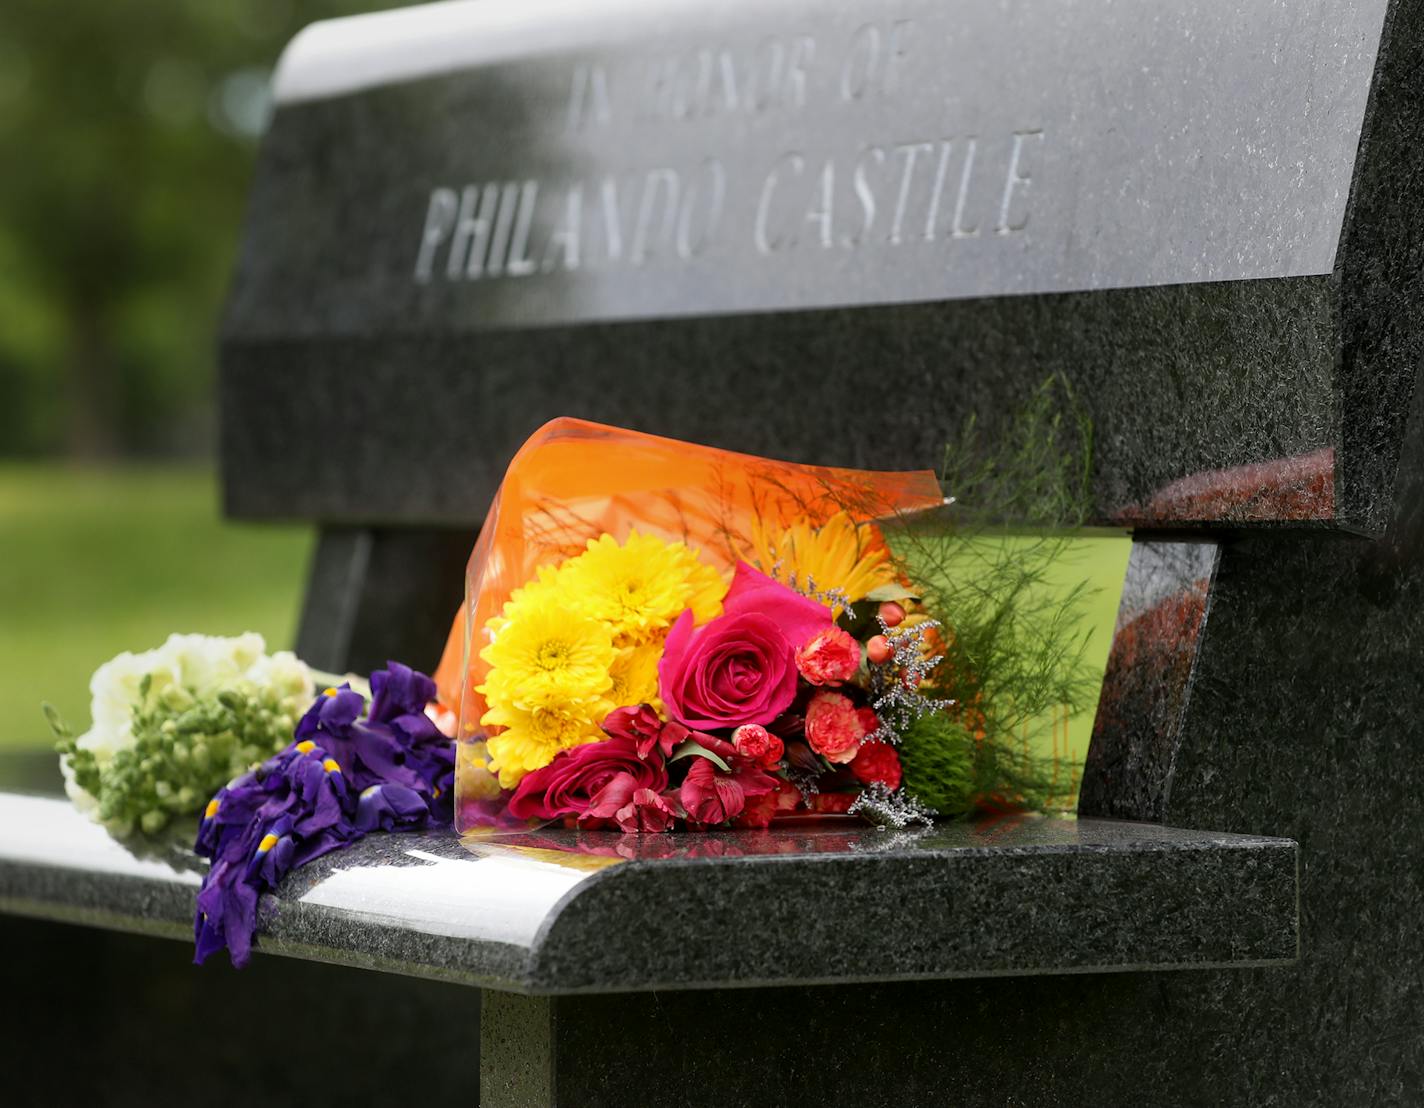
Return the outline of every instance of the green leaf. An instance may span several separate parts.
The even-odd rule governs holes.
[[[54,705],[48,702],[43,702],[42,710],[52,731],[58,739],[65,740],[73,738],[73,731],[62,718]]]
[[[726,772],[731,772],[731,768],[723,759],[694,740],[689,739],[680,744],[668,759],[669,763],[690,756],[700,756],[709,760]]]

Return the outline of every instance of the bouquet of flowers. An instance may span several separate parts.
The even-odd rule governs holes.
[[[444,703],[458,707],[457,827],[550,823],[638,831],[766,826],[777,816],[850,813],[896,827],[968,809],[975,793],[989,793],[982,696],[957,698],[955,628],[924,602],[925,590],[889,540],[917,514],[947,503],[934,474],[857,472],[774,462],[571,420],[558,420],[539,431],[513,460],[469,564],[466,600],[437,675]]]
[[[52,715],[71,797],[116,833],[159,831],[172,817],[200,811],[195,851],[212,862],[196,902],[196,961],[226,947],[238,966],[248,960],[262,900],[293,868],[378,830],[456,827],[565,825],[630,833],[766,827],[777,817],[858,815],[896,828],[980,809],[1021,811],[1076,792],[1081,757],[1057,746],[1059,714],[1080,708],[1087,688],[1076,616],[1082,585],[1043,587],[1063,545],[1057,538],[989,543],[945,524],[946,499],[934,474],[861,472],[775,462],[567,419],[544,426],[513,459],[468,564],[466,596],[434,680],[394,661],[364,683],[316,674],[290,654],[266,655],[261,637],[174,636],[158,650],[118,656],[94,674],[94,728],[76,740]],[[1034,506],[1072,504],[1073,461],[1058,443],[1058,418],[1043,391],[1010,466],[959,467],[959,486],[1000,507],[993,482]],[[1047,770],[1015,747],[1030,722],[1052,708],[1056,740]]]

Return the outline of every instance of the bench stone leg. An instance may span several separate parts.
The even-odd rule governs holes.
[[[481,999],[480,1036],[480,1108],[547,1108],[557,1103],[554,1083],[555,1061],[555,1006],[558,998],[522,996],[515,994],[485,991]]]
[[[297,640],[297,653],[310,664],[327,671],[368,673],[395,658],[427,673],[435,667],[463,593],[464,569],[476,536],[464,529],[420,528],[393,529],[322,526],[312,562]]]

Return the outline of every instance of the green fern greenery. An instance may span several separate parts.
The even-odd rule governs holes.
[[[976,768],[975,739],[963,724],[943,713],[934,712],[919,717],[902,734],[898,748],[903,772],[902,785],[911,795],[943,816],[962,815],[971,809],[975,792]]]
[[[1001,797],[1034,806],[1050,793],[1049,768],[1024,752],[1019,739],[1024,728],[1055,708],[1082,709],[1097,687],[1083,659],[1091,633],[1082,616],[1093,591],[1086,579],[1069,588],[1049,587],[1049,575],[1088,516],[1092,437],[1090,420],[1065,380],[1056,376],[1041,383],[1001,436],[985,436],[972,417],[945,453],[942,482],[956,502],[941,511],[901,519],[886,535],[907,576],[921,588],[926,609],[943,623],[944,659],[933,677],[932,695],[955,699],[957,707],[934,723],[930,717],[906,736],[900,750],[907,789],[946,815],[965,812],[975,797]]]

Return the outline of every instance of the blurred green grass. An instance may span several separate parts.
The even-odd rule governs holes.
[[[102,470],[60,466],[0,464],[0,751],[47,747],[52,741],[39,704],[48,699],[77,730],[89,725],[88,681],[95,667],[119,652],[156,647],[173,631],[231,635],[252,629],[265,635],[270,649],[291,648],[312,540],[310,529],[231,524],[220,519],[215,474],[203,468],[131,467]]]

